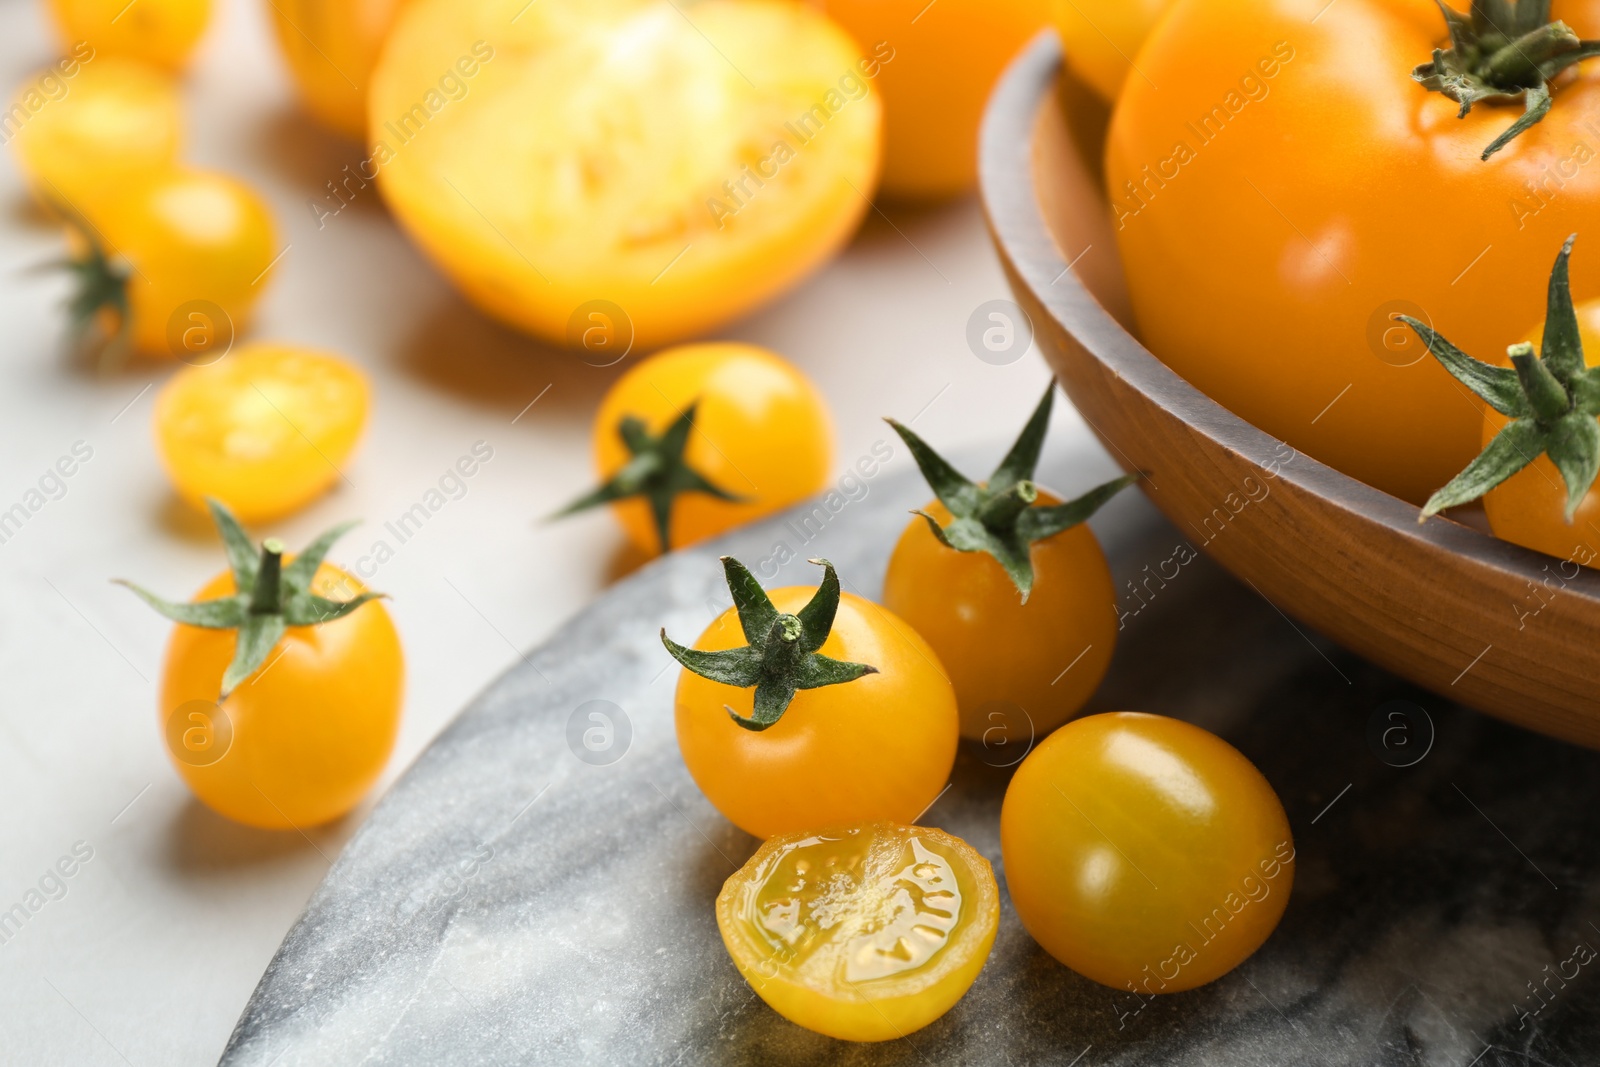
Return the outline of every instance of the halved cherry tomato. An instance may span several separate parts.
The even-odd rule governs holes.
[[[186,61],[209,23],[212,0],[49,0],[49,5],[61,35],[68,46],[84,40],[97,52],[136,59],[171,68],[181,67]]]
[[[883,188],[888,195],[911,199],[945,199],[968,191],[976,182],[978,129],[989,93],[1005,66],[1032,36],[1049,24],[1048,0],[822,0],[822,9],[850,30],[881,71],[876,79],[884,100],[886,130]]]
[[[403,688],[403,653],[390,616],[356,578],[321,559],[344,528],[335,528],[306,549],[299,564],[271,539],[256,551],[231,515],[217,505],[212,508],[229,553],[230,569],[203,586],[195,603],[172,603],[135,588],[152,607],[177,622],[165,658],[158,711],[174,767],[203,802],[229,819],[268,829],[302,829],[337,819],[359,803],[384,768],[397,735]]]
[[[169,73],[138,61],[98,55],[87,62],[73,57],[34,75],[19,88],[11,116],[23,115],[12,137],[24,175],[37,198],[49,208],[83,216],[132,181],[171,166],[180,147],[183,122],[176,83]]]
[[[298,510],[335,484],[366,423],[370,390],[365,376],[355,367],[330,353],[258,342],[233,352],[216,364],[186,368],[165,384],[157,398],[153,417],[161,459],[180,496],[202,510],[209,498],[219,500],[245,522],[267,522]]]
[[[270,211],[260,197],[238,180],[213,172],[174,168],[140,179],[86,213],[87,224],[78,243],[82,249],[80,269],[88,299],[80,310],[110,313],[114,321],[126,313],[125,328],[136,350],[148,356],[188,359],[220,342],[216,339],[244,333],[279,252]],[[205,338],[204,344],[190,342],[196,331]]]
[[[877,183],[882,111],[854,41],[828,19],[794,0],[539,0],[415,0],[398,19],[373,78],[369,115],[379,185],[401,224],[474,304],[513,325],[560,343],[587,306],[602,300],[621,312],[644,350],[705,333],[790,289],[838,251],[855,231]]]
[[[367,96],[372,72],[392,24],[406,0],[268,0],[278,44],[298,88],[302,102],[314,118],[335,131],[365,143],[367,135]]]
[[[1053,0],[1055,22],[1063,41],[1065,61],[1074,73],[1106,101],[1115,102],[1126,79],[1134,74],[1134,61],[1145,39],[1173,0]]]
[[[568,511],[608,502],[633,543],[647,555],[690,544],[787,507],[820,491],[832,461],[832,425],[822,396],[798,369],[768,350],[745,344],[715,343],[685,346],[665,351],[632,367],[607,392],[594,422],[594,454],[603,489],[576,502]]]
[[[741,973],[765,1002],[793,1023],[833,1037],[853,1041],[885,1041],[903,1037],[943,1016],[971,987],[989,954],[999,921],[999,894],[989,862],[964,841],[934,828],[878,823],[820,832],[803,832],[772,838],[726,883],[717,901],[717,921],[727,950]]]
[[[1282,805],[1261,773],[1233,747],[1209,732],[1175,719],[1136,713],[1110,713],[1078,719],[1052,734],[1021,764],[1006,793],[1001,816],[1001,840],[1008,890],[1024,927],[1053,957],[1083,975],[1112,988],[1148,995],[1192,989],[1226,974],[1253,953],[1275,929],[1287,905],[1294,876],[1294,844]]]
[[[956,697],[934,651],[904,622],[876,604],[840,591],[830,564],[822,588],[788,587],[765,593],[738,561],[724,560],[737,606],[716,619],[689,650],[667,644],[684,667],[676,692],[675,713],[679,746],[691,775],[713,805],[741,829],[760,837],[865,821],[913,822],[938,797],[949,779],[959,738]],[[752,672],[737,685],[696,674],[706,656],[748,646],[756,650],[732,656],[738,669]],[[780,660],[798,660],[802,662],[787,675]],[[825,609],[831,595],[836,615]]]

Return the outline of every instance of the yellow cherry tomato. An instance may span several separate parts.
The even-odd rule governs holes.
[[[1497,537],[1555,556],[1570,564],[1594,566],[1600,559],[1600,492],[1592,489],[1581,502],[1570,525],[1566,519],[1567,488],[1563,478],[1547,454],[1541,453],[1532,464],[1483,497],[1490,528]],[[1590,300],[1576,305],[1580,338],[1587,366],[1600,366],[1600,300]],[[1484,447],[1506,426],[1508,420],[1485,404],[1482,434]],[[1525,339],[1540,347],[1544,330],[1542,324]],[[1509,365],[1503,354],[1498,362]]]
[[[1073,73],[1107,102],[1115,102],[1125,81],[1134,71],[1135,58],[1145,39],[1173,0],[1053,0],[1055,22],[1063,42],[1065,61]]]
[[[180,67],[186,62],[209,22],[212,0],[49,0],[49,5],[61,35],[68,46],[84,40],[97,52],[108,55],[125,56],[171,68]]]
[[[845,592],[841,598],[832,631],[820,649],[822,656],[875,667],[877,672],[847,683],[798,692],[780,719],[764,732],[751,732],[733,721],[728,709],[747,719],[754,713],[753,693],[682,671],[676,694],[676,728],[680,749],[690,773],[712,804],[742,830],[762,838],[810,829],[869,821],[913,822],[935,800],[948,782],[958,743],[958,716],[955,694],[932,648],[906,623],[875,604]],[[712,623],[692,647],[705,651],[729,650],[747,643],[736,610],[730,609]],[[797,613],[818,590],[808,587],[786,587],[769,593],[779,613]]]
[[[1049,23],[1048,0],[877,0],[823,0],[822,8],[853,33],[861,47],[881,68],[875,81],[884,98],[886,134],[882,189],[891,196],[914,199],[938,199],[960,195],[976,182],[978,130],[989,93],[1004,68],[1029,39]]]
[[[279,250],[270,211],[257,194],[235,179],[213,172],[172,168],[136,182],[88,212],[89,234],[123,277],[130,318],[127,328],[134,348],[147,356],[192,358],[224,338],[244,333]]]
[[[235,653],[237,632],[178,625],[166,653],[159,711],[174,766],[199,799],[224,816],[249,825],[271,829],[307,828],[339,818],[359,803],[384,769],[397,736],[403,689],[404,664],[400,641],[383,604],[370,601],[343,618],[309,627],[290,627],[260,669],[216,707],[220,681]],[[329,564],[322,564],[313,583],[313,592],[331,599],[349,599],[366,591],[358,579]],[[207,743],[227,747],[220,759],[190,753],[175,737],[174,712],[186,728],[203,732]],[[234,594],[233,576],[224,572],[198,592],[199,601]]]
[[[34,75],[19,88],[6,126],[27,182],[38,199],[48,207],[83,216],[129,182],[172,166],[182,140],[182,117],[176,84],[169,73],[141,62],[106,56],[87,61],[72,56]]]
[[[474,304],[520,329],[563,343],[596,301],[615,309],[644,350],[706,333],[792,288],[839,250],[855,232],[876,184],[881,144],[881,107],[854,41],[824,16],[792,0],[414,0],[396,23],[374,75],[369,103],[372,165],[385,198],[405,229]]]
[[[717,920],[725,946],[738,969],[762,999],[791,1022],[829,1036],[850,1041],[886,1041],[903,1037],[943,1016],[971,987],[990,952],[999,920],[999,894],[989,862],[963,840],[935,829],[879,823],[817,833],[805,832],[772,838],[725,884],[717,901]]]
[[[160,457],[179,495],[203,511],[207,497],[219,500],[245,522],[263,522],[295,512],[333,486],[363,431],[369,407],[369,385],[360,370],[331,354],[281,345],[257,343],[244,347],[212,365],[185,368],[164,386],[155,403],[154,422]]]
[[[1033,544],[1034,585],[1026,602],[999,562],[987,553],[958,551],[940,544],[920,516],[907,525],[890,559],[883,594],[884,605],[911,624],[937,652],[954,685],[960,705],[962,735],[990,746],[1015,745],[1019,752],[1072,717],[1097,689],[1109,666],[1116,643],[1115,591],[1106,557],[1089,526],[1080,525]],[[923,509],[944,527],[953,519],[946,506],[934,500]],[[1062,501],[1041,492],[1038,506],[1054,506]]]
[[[602,481],[611,481],[635,456],[618,430],[626,418],[641,419],[652,434],[661,435],[694,405],[694,423],[681,458],[691,471],[738,500],[727,500],[698,490],[676,494],[671,506],[670,547],[691,544],[789,506],[818,492],[824,486],[832,460],[832,427],[825,403],[813,384],[795,367],[768,350],[745,344],[717,343],[685,346],[665,351],[634,366],[618,380],[602,401],[594,426],[595,461]],[[632,542],[649,555],[663,550],[658,525],[648,498],[636,495],[611,505]]]
[[[351,138],[365,141],[367,131],[367,95],[372,72],[383,44],[404,0],[268,0],[278,44],[297,86],[304,106],[320,123]]]
[[[1112,988],[1150,994],[1190,990],[1224,975],[1250,956],[1274,930],[1288,902],[1293,881],[1295,849],[1284,809],[1268,782],[1242,754],[1215,735],[1179,720],[1138,713],[1110,713],[1075,720],[1051,735],[1021,764],[1007,791],[1001,815],[1001,844],[1009,894],[1024,927],[1052,956],[1077,972]]]

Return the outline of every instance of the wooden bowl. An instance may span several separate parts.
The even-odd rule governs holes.
[[[1205,396],[1145,349],[1131,330],[1132,317],[1100,173],[1108,109],[1063,71],[1056,34],[1046,31],[1011,66],[990,102],[981,140],[981,184],[990,230],[1017,298],[1032,320],[1037,343],[1085,420],[1125,470],[1147,472],[1146,493],[1188,538],[1279,609],[1368,659],[1441,695],[1536,731],[1600,749],[1600,572],[1561,562],[1443,518],[1418,524],[1418,509],[1295,451]],[[1330,685],[1347,685],[1330,669]]]

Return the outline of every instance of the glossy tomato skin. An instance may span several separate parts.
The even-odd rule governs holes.
[[[107,55],[98,57],[84,47],[88,60],[75,55],[32,77],[19,88],[15,104],[29,115],[11,140],[31,190],[47,209],[84,217],[128,183],[172,166],[182,139],[183,123],[177,85],[170,73],[138,61]]]
[[[710,802],[738,827],[759,838],[872,820],[911,823],[933,802],[948,782],[958,743],[959,723],[955,694],[933,650],[906,623],[872,602],[844,593],[831,635],[819,651],[825,656],[875,666],[879,672],[845,684],[799,692],[779,722],[759,734],[733,723],[726,708],[751,716],[754,690],[739,690],[683,671],[677,688],[675,710],[678,743],[689,771]],[[735,612],[730,608],[701,635],[695,649],[722,650],[747,644]],[[779,612],[797,613],[816,592],[810,587],[786,587],[769,593]]]
[[[245,523],[260,523],[297,512],[336,483],[365,426],[371,395],[365,376],[355,367],[332,354],[282,345],[253,343],[233,352],[216,364],[185,368],[168,381],[157,396],[153,419],[161,459],[179,495],[201,511],[210,497],[220,501]]]
[[[1486,495],[1483,501],[1490,527],[1497,537],[1560,558],[1562,565],[1552,565],[1546,585],[1553,590],[1576,576],[1575,566],[1594,566],[1600,559],[1600,492],[1591,489],[1580,505],[1571,524],[1566,521],[1567,490],[1561,476],[1547,455],[1541,455],[1528,467]],[[1600,365],[1600,299],[1577,305],[1581,341],[1588,366]],[[1482,444],[1486,446],[1505,427],[1507,419],[1483,404]],[[1543,331],[1542,326],[1525,339],[1540,347]],[[1535,610],[1548,593],[1529,601],[1529,610]],[[1497,362],[1510,365],[1503,354]]]
[[[920,517],[908,523],[892,554],[885,580],[883,603],[929,641],[951,677],[961,708],[961,736],[990,746],[1014,745],[1019,753],[1075,715],[1099,686],[1110,664],[1117,638],[1114,585],[1105,555],[1089,526],[1080,525],[1032,546],[1035,583],[1027,603],[998,562],[986,553],[962,553],[940,544]],[[952,516],[935,500],[922,509],[944,525]],[[1040,507],[1060,503],[1056,497],[1041,492]]]
[[[1272,788],[1250,762],[1220,738],[1179,720],[1136,713],[1111,713],[1081,718],[1052,734],[1021,764],[1009,787],[1002,807],[1001,842],[1009,894],[1026,929],[1052,956],[1078,973],[1115,989],[1148,994],[1184,991],[1217,979],[1251,955],[1273,931],[1287,906],[1294,875],[1294,844],[1283,808]]]
[[[796,1024],[843,1041],[884,1041],[902,1038],[943,1016],[970,988],[990,953],[999,919],[999,892],[989,862],[964,841],[937,829],[871,822],[822,832],[804,832],[772,838],[726,883],[717,901],[717,920],[724,944],[739,971],[767,1004]]]
[[[1455,102],[1417,86],[1409,74],[1445,36],[1439,9],[1425,0],[1186,0],[1160,21],[1136,59],[1145,76],[1126,81],[1105,148],[1108,186],[1138,332],[1150,349],[1200,389],[1268,433],[1369,484],[1419,504],[1469,463],[1479,449],[1481,409],[1391,316],[1398,310],[1427,321],[1464,350],[1489,358],[1525,327],[1531,309],[1541,307],[1551,251],[1600,212],[1600,127],[1590,118],[1600,106],[1600,69],[1587,64],[1557,90],[1550,115],[1486,162],[1478,156],[1522,109],[1481,105],[1461,120]],[[1556,5],[1555,13],[1585,37],[1600,29],[1594,3]],[[1600,293],[1600,268],[1577,266],[1572,277],[1578,299]]]
[[[140,0],[132,5],[126,0],[49,0],[49,6],[61,35],[68,47],[85,40],[96,52],[135,59],[169,68],[179,68],[186,62],[209,22],[212,0]]]
[[[280,251],[269,209],[256,193],[234,178],[212,172],[176,168],[151,174],[88,213],[103,245],[133,266],[126,289],[131,311],[131,341],[140,354],[167,359],[186,354],[175,340],[191,327],[211,333],[225,329],[242,336],[248,326],[255,306],[270,279],[268,272]]]
[[[306,110],[320,123],[352,139],[365,142],[367,133],[367,89],[385,39],[406,0],[267,0],[280,50],[293,77]]]
[[[1115,102],[1128,77],[1138,77],[1133,64],[1141,46],[1161,16],[1172,4],[1172,0],[1055,0],[1052,5],[1055,23],[1062,39],[1065,61],[1074,74],[1106,101]]]
[[[1049,23],[1048,0],[942,0],[931,6],[924,0],[823,0],[821,8],[853,34],[862,50],[882,64],[875,81],[883,94],[885,111],[885,155],[882,185],[888,196],[918,200],[943,199],[966,193],[976,183],[978,130],[989,94],[1003,69],[1030,38]]]
[[[669,0],[412,0],[395,25],[373,78],[368,112],[380,189],[403,227],[476,306],[512,325],[557,343],[577,345],[570,328],[598,300],[621,312],[640,352],[703,335],[792,288],[835,254],[855,233],[877,184],[882,142],[881,103],[851,37],[810,7],[792,0],[700,0],[690,15]],[[461,71],[452,98],[440,91],[441,75]],[[426,136],[415,135],[419,100],[439,105],[420,117]]]
[[[338,620],[312,627],[290,628],[258,672],[235,689],[220,709],[231,731],[231,742],[222,758],[205,765],[177,749],[168,721],[174,712],[194,702],[214,704],[237,641],[235,631],[176,626],[165,656],[158,725],[167,733],[172,764],[198,798],[220,814],[239,822],[267,829],[303,829],[339,818],[358,804],[384,770],[397,735],[403,694],[404,660],[398,635],[383,604],[373,601]],[[353,576],[325,563],[314,580],[313,591],[334,599],[347,599],[365,590]],[[226,572],[201,589],[197,600],[231,595],[236,587]]]
[[[798,502],[822,490],[831,466],[833,431],[826,405],[816,387],[795,367],[767,349],[733,342],[680,346],[638,363],[622,376],[604,398],[594,424],[594,454],[602,482],[615,474],[631,458],[616,429],[628,415],[643,419],[653,435],[663,433],[690,404],[698,403],[695,427],[684,456],[689,465],[715,485],[745,500],[733,503],[695,492],[677,496],[670,525],[673,548],[694,543]],[[648,503],[635,497],[611,505],[631,541],[649,556],[660,552],[659,536]]]

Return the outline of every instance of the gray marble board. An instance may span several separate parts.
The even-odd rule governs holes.
[[[1095,521],[1123,589],[1123,629],[1113,670],[1089,710],[1138,709],[1183,717],[1221,733],[1258,765],[1284,799],[1300,854],[1294,896],[1279,930],[1248,963],[1210,987],[1146,1002],[1102,988],[1058,965],[1032,942],[1006,903],[992,956],[968,996],[943,1019],[904,1040],[874,1046],[842,1044],[795,1027],[764,1006],[725,958],[712,907],[721,883],[757,846],[702,798],[677,755],[671,712],[676,672],[656,639],[660,627],[687,641],[728,603],[716,557],[728,551],[756,567],[782,544],[795,558],[772,585],[815,581],[807,556],[832,558],[852,592],[876,595],[893,539],[926,491],[904,472],[880,477],[820,523],[786,516],[667,558],[624,580],[494,683],[420,757],[351,840],[272,961],[221,1058],[223,1067],[756,1064],[1117,1065],[1467,1067],[1600,1063],[1599,755],[1521,732],[1422,692],[1317,639],[1203,557],[1185,563],[1192,537],[1173,529],[1137,494],[1127,493]],[[990,859],[1003,886],[997,812],[1018,748],[963,746],[951,787],[922,820],[963,836]],[[1042,480],[1060,490],[1078,491],[1112,474],[1102,458],[1049,454]]]

